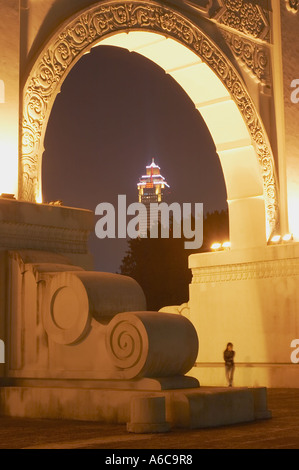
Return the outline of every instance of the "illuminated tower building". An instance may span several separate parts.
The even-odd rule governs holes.
[[[137,185],[139,197],[139,202],[143,203],[146,207],[147,211],[147,218],[140,218],[140,224],[139,229],[140,235],[145,235],[150,228],[150,203],[159,203],[163,201],[168,192],[169,186],[160,172],[160,167],[154,163],[154,159],[152,159],[152,163],[148,166],[146,166],[146,174],[141,177]],[[155,218],[155,214],[152,211],[152,213]]]

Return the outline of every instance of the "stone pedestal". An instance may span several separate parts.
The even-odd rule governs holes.
[[[298,282],[299,278],[299,243],[287,243],[249,249],[191,255],[189,263],[193,276],[191,285],[188,317],[196,328],[200,339],[199,353],[196,364],[191,373],[200,379],[202,385],[225,386],[223,354],[227,342],[232,342],[236,353],[235,359],[236,365],[233,383],[237,386],[299,387],[298,365],[291,362],[291,343],[293,339],[298,338],[299,326],[298,306],[299,300]]]
[[[249,390],[207,390],[200,388],[197,378],[186,375],[195,363],[198,351],[198,338],[195,328],[189,320],[179,313],[146,311],[145,297],[139,285],[133,279],[114,274],[89,271],[89,256],[86,245],[88,233],[94,226],[91,212],[68,208],[26,203],[0,198],[1,258],[0,271],[1,288],[0,305],[0,336],[5,344],[5,364],[0,364],[0,414],[10,416],[91,420],[113,423],[127,423],[130,432],[166,432],[172,427],[202,427],[256,420],[255,405],[261,415],[266,405],[263,398]]]
[[[131,408],[130,421],[127,425],[127,431],[135,433],[149,433],[168,432],[172,426],[166,422],[165,397],[137,397],[132,399],[131,404]]]
[[[86,269],[93,269],[93,260],[88,250],[87,244],[89,235],[94,229],[94,215],[92,211],[61,206],[23,202],[11,199],[0,197],[0,250],[32,250],[52,253],[51,259],[53,260],[53,253],[60,254],[56,258],[56,262],[71,264],[80,266]],[[39,253],[38,261],[46,262],[46,254]],[[32,256],[29,261],[34,262]]]
[[[172,428],[200,428],[213,427],[253,421],[259,418],[270,418],[271,414],[267,408],[267,404],[255,399],[259,389],[238,388],[234,389],[211,387],[202,387],[195,389],[190,389],[159,391],[118,390],[114,389],[101,390],[90,387],[20,387],[0,387],[0,415],[33,418],[55,418],[103,422],[107,423],[124,424],[128,423],[128,430],[134,432],[165,432]],[[133,414],[130,407],[133,402]]]

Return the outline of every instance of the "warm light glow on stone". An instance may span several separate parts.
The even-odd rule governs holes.
[[[230,94],[222,83],[208,65],[201,63],[197,63],[197,64],[178,69],[179,70],[169,71],[170,75],[182,86],[194,103],[197,108],[211,104],[228,100],[230,99]]]
[[[13,194],[17,196],[18,190],[18,143],[13,140],[6,132],[5,125],[2,126],[0,125],[0,189],[0,193],[6,193]]]
[[[37,203],[42,203],[43,201],[42,195],[41,191],[40,191],[38,196],[36,200]]]
[[[295,241],[299,241],[299,219],[298,215],[299,199],[299,186],[294,183],[290,182],[289,185],[288,201],[289,221],[289,227],[290,233],[292,233]]]
[[[0,194],[4,193],[13,194],[17,196],[18,192],[18,141],[16,127],[12,127],[11,124],[15,117],[15,108],[10,101],[6,102],[5,84],[4,80],[0,79],[0,169]]]
[[[116,34],[105,39],[101,40],[100,45],[109,45],[126,48],[130,51],[135,51],[145,46],[151,45],[162,41],[167,40],[165,36],[156,33],[154,34],[149,32],[139,31],[133,31],[129,33],[122,33]]]
[[[211,249],[215,251],[220,249],[221,247],[221,243],[214,243],[211,245]]]
[[[6,103],[5,102],[5,88],[4,81],[2,80],[0,80],[0,104]]]
[[[168,73],[175,70],[179,69],[183,69],[192,65],[201,63],[201,59],[195,54],[190,50],[181,44],[169,38],[167,39],[164,38],[160,41],[143,47],[139,49],[138,48],[134,48],[135,51],[139,53],[158,64],[162,68]]]
[[[251,138],[239,110],[233,100],[229,100],[224,102],[220,102],[206,106],[200,107],[198,108],[210,131],[217,149],[218,151],[231,149],[251,145]]]
[[[229,249],[231,247],[231,243],[229,241],[225,241],[227,242],[222,243],[222,248],[227,249]]]

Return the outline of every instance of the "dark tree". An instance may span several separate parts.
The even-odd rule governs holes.
[[[170,238],[138,238],[128,240],[128,249],[120,267],[121,274],[127,275],[135,279],[143,289],[146,297],[148,310],[158,310],[164,306],[169,305],[179,305],[189,300],[189,286],[192,276],[191,272],[188,267],[188,256],[194,253],[210,251],[211,244],[216,241],[224,241],[228,239],[228,215],[226,211],[219,212],[217,211],[205,216],[203,226],[203,246],[198,250],[188,250],[184,248],[184,238],[173,238],[170,231]]]

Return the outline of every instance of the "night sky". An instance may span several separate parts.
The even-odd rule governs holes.
[[[45,140],[45,150],[43,158],[43,201],[62,200],[63,205],[93,210],[101,202],[109,202],[117,205],[117,194],[127,194],[127,204],[138,201],[137,183],[141,175],[145,173],[145,168],[154,157],[171,189],[171,200],[179,202],[203,202],[205,212],[226,209],[226,191],[222,171],[211,136],[202,118],[187,95],[177,83],[158,66],[142,56],[124,49],[108,46],[98,46],[89,54],[83,56],[68,75],[56,100],[50,117]],[[116,272],[127,247],[127,240],[100,240],[92,233],[90,239],[90,250],[94,257],[96,270]]]

